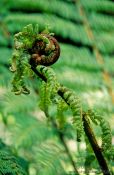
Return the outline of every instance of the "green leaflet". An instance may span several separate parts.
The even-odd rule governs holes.
[[[36,68],[39,73],[45,77],[46,77],[47,81],[47,84],[49,88],[48,89],[48,93],[50,94],[50,98],[48,95],[48,100],[46,101],[46,99],[45,99],[47,95],[45,97],[45,94],[42,100],[45,101],[45,105],[47,106],[48,105],[47,101],[49,101],[49,99],[54,99],[55,93],[56,95],[58,88],[59,90],[59,86],[60,88],[64,93],[64,95],[63,95],[65,100],[67,104],[69,104],[70,107],[72,111],[73,115],[73,122],[72,120],[73,125],[77,132],[77,140],[80,141],[83,131],[82,118],[82,114],[80,102],[79,98],[75,95],[75,93],[68,89],[64,87],[61,88],[58,82],[57,82],[55,74],[52,69],[41,65],[38,65],[40,66],[36,66],[38,67]],[[59,102],[58,100],[58,112],[61,112],[59,111],[61,107],[61,101]]]
[[[12,57],[11,65],[10,70],[15,73],[12,82],[13,89],[11,90],[17,95],[18,95],[22,93],[27,94],[31,93],[30,92],[27,88],[25,84],[25,78],[27,75],[31,75],[32,73],[30,63],[29,65],[30,56],[28,52],[28,49],[31,48],[33,43],[38,35],[38,25],[34,26],[34,27],[30,24],[23,28],[23,31],[16,34],[15,33],[14,40],[14,49]]]
[[[39,105],[42,110],[46,113],[48,112],[48,107],[49,107],[51,103],[50,96],[51,95],[50,92],[50,88],[49,84],[44,82],[43,80],[42,83],[40,87],[40,96],[41,100]]]
[[[40,105],[41,109],[45,112],[46,115],[48,112],[48,108],[52,103],[52,101],[56,98],[57,90],[59,86],[59,83],[57,81],[56,76],[54,72],[51,68],[40,65],[36,67],[36,69],[39,73],[45,77],[46,77],[47,81],[45,83],[43,80],[40,88],[40,94],[41,100]]]
[[[44,65],[40,65],[36,67],[36,69],[39,73],[45,77],[46,77],[48,85],[50,89],[50,90],[52,97],[54,93],[54,96],[56,92],[57,94],[57,90],[60,85],[59,84],[57,81],[56,76],[53,70],[54,69],[52,69],[48,67],[42,66]]]
[[[97,113],[93,111],[89,110],[88,111],[88,115],[92,121],[94,123],[99,125],[102,131],[102,136],[101,134],[102,140],[102,146],[101,146],[104,153],[108,152],[108,150],[109,152],[112,146],[112,138],[110,126],[108,122]]]
[[[64,114],[64,113],[67,109],[68,108],[65,103],[63,99],[61,97],[59,100],[58,98],[57,105],[57,119],[59,126],[60,129],[63,129],[64,128],[66,123],[67,123],[66,118]]]
[[[15,73],[12,82],[13,89],[11,90],[17,95],[22,94],[20,93],[29,94],[30,92],[27,88],[25,84],[25,78],[28,74],[29,76],[33,74],[31,68],[30,63],[29,65],[30,57],[29,49],[31,49],[33,44],[37,38],[38,39],[40,36],[38,34],[38,27],[37,23],[34,27],[32,24],[30,24],[23,28],[22,32],[15,34],[14,39],[14,49],[12,57],[10,70]]]
[[[70,107],[72,111],[73,115],[73,122],[72,120],[73,125],[77,132],[77,141],[80,141],[83,131],[82,116],[82,110],[79,98],[77,97],[75,93],[68,89],[64,87],[61,87],[61,92],[62,90],[64,94],[63,95],[64,98],[66,102]]]

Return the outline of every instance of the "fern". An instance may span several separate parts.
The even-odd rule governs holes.
[[[34,148],[34,152],[36,153],[36,159],[37,157],[39,158],[35,160],[38,166],[37,167],[37,172],[39,175],[41,175],[39,174],[44,175],[48,172],[50,175],[57,174],[63,175],[66,174],[65,168],[64,170],[62,163],[62,160],[66,160],[66,165],[68,161],[68,160],[66,156],[64,155],[64,151],[62,147],[60,145],[56,145],[55,141],[49,140]],[[44,158],[45,156],[45,160]]]
[[[63,100],[64,99],[59,98],[61,99],[58,99],[56,103],[57,103],[57,119],[60,130],[64,130],[65,126],[67,122],[66,118],[64,114],[64,113],[68,108]]]
[[[26,175],[27,174],[23,169],[18,163],[17,159],[13,156],[7,153],[8,152],[0,151],[0,173],[2,174],[6,174],[17,175],[15,174]]]
[[[75,42],[84,42],[82,43],[86,44],[90,43],[87,36],[86,35],[85,30],[84,30],[82,25],[74,25],[74,23],[67,21],[64,20],[58,17],[54,16],[48,14],[48,15],[44,13],[43,15],[39,14],[37,15],[35,14],[29,15],[29,19],[27,15],[20,14],[19,16],[18,14],[12,15],[14,14],[8,15],[10,16],[6,18],[5,21],[8,26],[9,31],[13,33],[17,31],[20,31],[21,29],[22,28],[29,23],[35,24],[38,23],[40,27],[40,29],[41,31],[44,27],[46,23],[51,24],[51,21],[56,21],[56,23],[53,23],[51,26],[51,30],[52,30],[58,35],[62,36],[63,40],[64,38],[68,38]],[[66,29],[62,28],[58,28],[58,24],[60,26],[66,26]],[[16,25],[15,24],[15,19],[18,23],[18,26]],[[69,36],[69,31],[73,31],[70,34]],[[23,24],[21,20],[21,19],[23,19]],[[78,34],[78,35],[76,34],[77,32]],[[12,24],[11,22],[12,20]]]
[[[29,167],[30,171],[26,174],[69,174],[69,167],[72,172],[71,161],[66,158],[66,154],[60,145],[56,129],[51,129],[51,121],[47,123],[44,113],[39,108],[39,103],[42,110],[45,112],[45,105],[47,110],[52,118],[56,122],[60,132],[66,137],[66,143],[75,142],[71,139],[75,138],[75,130],[79,132],[78,139],[79,139],[84,135],[81,111],[86,108],[87,114],[93,123],[97,121],[98,126],[102,132],[101,136],[102,142],[101,149],[106,159],[110,161],[108,164],[113,167],[114,153],[111,143],[111,135],[109,125],[103,118],[108,116],[107,120],[110,122],[114,111],[113,103],[110,96],[112,92],[109,88],[114,86],[113,79],[113,67],[114,63],[113,58],[114,43],[113,40],[114,36],[113,31],[113,17],[114,5],[112,1],[108,0],[92,0],[90,3],[89,0],[82,0],[75,2],[72,0],[59,0],[41,1],[19,0],[16,2],[13,0],[1,0],[0,3],[1,10],[0,19],[1,24],[0,33],[0,62],[1,66],[0,71],[0,114],[1,136],[6,139],[13,149],[15,149],[16,153],[26,158],[29,162]],[[16,68],[21,64],[20,75],[18,74],[19,79],[15,79],[16,85],[19,93],[27,91],[25,87],[30,87],[31,94],[28,96],[16,96],[9,92],[9,81],[11,78],[11,74],[9,70],[9,59],[11,56],[13,41],[13,34],[20,31],[24,26],[30,23],[34,24],[39,24],[39,28],[38,33],[44,31],[44,26],[48,23],[51,27],[50,31],[56,32],[56,36],[61,42],[61,53],[60,60],[53,67],[58,76],[59,84],[57,81],[55,74],[51,69],[38,65],[37,72],[47,78],[47,82],[41,81],[37,77],[37,80],[32,77],[31,67],[26,69],[29,65],[29,61],[32,53],[27,54],[28,50],[22,50],[22,54],[15,52],[14,57],[18,54],[20,54],[16,60],[22,59],[20,61],[16,61]],[[93,161],[95,157],[87,145],[87,150],[85,165],[86,174],[91,167],[97,169],[97,161]],[[95,38],[88,38],[87,27],[85,24],[78,8],[78,4],[79,2],[86,13],[88,22]],[[80,104],[80,99],[78,102],[78,98],[70,89],[66,94],[65,98],[68,105],[59,97],[57,93],[61,88],[64,89],[64,86],[74,90],[80,97],[83,105]],[[103,60],[103,64],[99,65],[95,58],[94,49],[94,45],[99,51]],[[73,153],[73,147],[69,146],[73,155],[73,159],[79,163],[80,156],[78,150],[76,156],[74,151]],[[110,76],[111,82],[105,83],[103,79],[103,73],[105,70]],[[100,110],[104,117],[102,118],[93,111],[87,111],[88,106],[95,109]],[[81,149],[81,153],[83,157],[83,163],[85,156],[85,150]],[[26,48],[34,44],[30,41]],[[47,41],[49,47],[49,42],[43,38],[42,42]],[[30,75],[29,82],[26,75]],[[70,111],[66,109],[71,109],[73,118],[71,115]],[[32,37],[28,39],[32,42]],[[65,84],[62,88],[60,84]],[[80,129],[77,128],[79,123]],[[75,110],[72,109],[76,105]],[[56,156],[58,160],[54,160]],[[75,129],[72,130],[72,125]],[[57,111],[55,110],[57,106]],[[72,118],[72,123],[70,122]]]
[[[87,0],[81,0],[82,5],[88,10],[94,10],[99,12],[103,12],[112,13],[114,12],[114,6],[113,2],[104,0],[100,1],[94,0],[90,2]]]
[[[50,95],[51,91],[50,93],[50,88],[49,84],[42,81],[42,83],[40,87],[41,91],[40,89],[40,96],[41,100],[39,105],[42,110],[45,111],[46,114],[48,111],[48,107],[49,107],[51,103],[50,97],[51,93]]]
[[[106,53],[105,49],[104,49],[106,44],[107,46],[112,40],[106,36],[100,37],[100,34],[95,32],[95,36],[96,40],[93,41],[89,39],[86,33],[86,31],[83,26],[84,25],[77,25],[71,22],[67,21],[64,20],[58,17],[54,16],[53,16],[50,14],[36,14],[29,15],[29,18],[28,17],[28,15],[20,14],[21,15],[15,14],[16,15],[11,14],[10,16],[5,19],[5,21],[8,27],[8,30],[13,33],[14,33],[21,30],[24,26],[25,25],[26,25],[32,21],[32,24],[34,24],[38,23],[40,27],[40,31],[42,31],[46,23],[51,24],[51,20],[56,21],[58,25],[55,23],[54,22],[51,26],[51,30],[52,30],[59,36],[63,39],[70,39],[73,43],[77,44],[80,43],[85,46],[91,46],[94,44],[99,45],[97,46],[101,52]],[[62,28],[58,28],[58,26],[66,26],[66,28],[65,29],[61,27]],[[110,49],[111,49],[112,48],[107,49],[107,53],[110,53]],[[14,24],[16,23],[14,22],[18,22],[18,26]],[[94,20],[95,19],[92,19],[92,23]],[[111,21],[109,24],[111,25]],[[70,33],[69,35],[69,31],[71,31]],[[23,21],[21,20],[22,18],[23,20]],[[110,27],[111,26],[107,27],[110,28]],[[104,42],[105,40],[106,42],[106,43]],[[91,21],[90,24],[91,26]],[[96,24],[95,26],[97,26]],[[100,26],[99,24],[98,26]],[[77,34],[78,32],[78,36]],[[112,27],[113,29],[113,26]]]
[[[37,68],[36,68],[38,71],[40,73],[45,77],[47,78],[47,83],[49,84],[47,84],[50,89],[50,93],[48,94],[52,93],[53,96],[53,93],[56,93],[59,86],[59,82],[58,84],[57,81],[54,71],[50,68],[47,68],[47,67],[40,65],[42,66],[37,66]]]
[[[40,115],[40,111],[39,113],[38,111],[37,118],[39,117],[39,118],[39,119],[34,118],[33,117],[33,116],[29,114],[26,117],[25,113],[20,113],[20,115],[17,113],[14,114],[16,121],[15,127],[13,127],[13,131],[11,127],[10,130],[10,131],[13,135],[12,140],[14,146],[17,150],[21,149],[28,150],[28,152],[30,148],[38,144],[39,142],[39,144],[45,140],[49,139],[52,135],[52,131],[49,126],[48,128],[46,124],[46,123],[42,121],[40,121],[40,119],[39,115]],[[30,152],[29,152],[30,154],[32,153]],[[47,134],[48,132],[48,136]]]
[[[73,115],[73,125],[77,132],[77,140],[80,141],[83,131],[82,118],[82,111],[79,98],[75,95],[76,94],[72,92],[66,88],[62,87],[59,89],[64,93],[63,96],[63,97],[67,104],[69,104],[70,107],[72,111]]]
[[[9,4],[9,9],[14,10],[20,10],[25,12],[28,11],[28,7],[29,9],[29,11],[34,12],[38,11],[39,12],[43,11],[44,12],[53,13],[57,14],[57,15],[67,19],[70,19],[74,21],[78,21],[81,20],[79,15],[77,11],[76,12],[74,15],[73,11],[75,11],[75,6],[72,4],[68,4],[65,2],[58,1],[54,0],[53,1],[51,0],[50,2],[43,0],[37,1],[39,2],[35,1],[25,0],[24,1],[20,0],[18,0],[18,4],[16,4],[14,0],[11,0]]]
[[[66,44],[60,44],[61,48],[61,55],[60,60],[55,66],[54,64],[54,68],[58,68],[58,66],[60,70],[62,66],[62,64],[64,64],[68,67],[74,68],[77,67],[77,69],[85,70],[90,71],[102,71],[102,69],[104,69],[111,73],[113,73],[113,68],[114,62],[112,58],[112,56],[105,55],[104,58],[104,65],[98,65],[94,57],[94,55],[92,55],[88,49],[84,48],[80,48],[76,47]],[[0,63],[4,65],[8,65],[8,60],[10,57],[12,51],[11,49],[7,49],[2,47],[0,51],[1,52],[2,52]],[[72,63],[69,59],[69,57],[72,57]],[[77,59],[75,59],[75,55],[77,55]],[[89,61],[89,65],[88,63]]]
[[[0,101],[3,101],[2,106],[4,113],[5,114],[7,114],[17,112],[17,113],[20,112],[25,112],[35,109],[37,105],[37,99],[34,93],[33,92],[31,96],[16,96],[12,93],[10,92],[6,92],[2,98],[2,95]],[[17,106],[14,104],[18,104]]]
[[[102,148],[104,152],[104,153],[110,150],[112,145],[112,139],[110,127],[108,122],[104,120],[105,119],[101,117],[101,116],[94,112],[90,111],[88,111],[89,116],[92,121],[96,124],[98,124],[98,121],[102,131]]]
[[[107,32],[111,31],[113,34],[113,26],[114,28],[113,20],[112,16],[105,15],[96,13],[92,13],[94,14],[91,14],[90,19],[89,17],[90,24],[92,27],[93,28],[97,31],[100,31],[98,30],[102,31]]]

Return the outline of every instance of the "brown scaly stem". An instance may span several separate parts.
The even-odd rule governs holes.
[[[41,39],[42,37],[47,38],[50,42],[50,43],[46,48],[46,45],[43,40],[36,40],[33,44],[32,48],[30,49],[29,50],[31,57],[31,64],[34,64],[34,66],[40,65],[49,66],[55,63],[58,59],[60,55],[60,47],[57,41],[54,37],[49,35],[50,34],[45,34],[41,33],[40,35]]]
[[[111,175],[110,170],[109,172],[108,166],[105,159],[99,146],[97,142],[96,138],[92,129],[88,123],[87,118],[86,120],[86,116],[84,113],[82,116],[84,128],[85,133],[88,138],[90,144],[93,150],[98,161],[99,165],[101,168],[103,175]],[[62,90],[61,92],[61,88],[58,92],[58,93],[64,100],[64,94],[63,96],[64,92]]]
[[[101,168],[103,175],[111,175],[109,170],[105,159],[99,146],[97,142],[96,138],[92,129],[88,123],[84,114],[83,115],[83,121],[85,134],[87,135],[89,142],[93,150],[98,161],[99,165]],[[32,68],[32,69],[42,80],[47,81],[46,78],[47,77],[45,77],[41,74],[33,67]],[[68,154],[69,154],[67,149],[69,149],[66,147],[66,143],[64,142],[64,138],[62,134],[62,133],[57,132],[59,133],[59,137],[61,140]],[[65,92],[61,91],[61,87],[58,91],[58,94],[64,99],[63,95],[64,93]],[[57,127],[55,122],[54,124],[53,122],[53,126],[56,128]],[[72,162],[73,168],[74,166],[73,164],[75,163]]]
[[[83,118],[83,122],[84,128],[85,133],[88,138],[90,144],[94,152],[100,167],[101,167],[102,173],[105,175],[111,175],[107,165],[106,160],[105,160],[101,150],[98,144],[93,131],[87,120],[86,115],[87,114],[82,114]]]

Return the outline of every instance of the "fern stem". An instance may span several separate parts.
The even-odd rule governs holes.
[[[99,165],[101,168],[103,175],[111,175],[109,170],[108,167],[108,166],[104,157],[98,144],[96,138],[92,129],[88,123],[87,118],[86,120],[86,115],[84,114],[82,114],[82,118],[84,125],[84,129],[85,133],[87,136],[90,144],[93,150],[98,161]],[[62,87],[61,89],[59,89],[58,93],[65,101],[64,96],[64,91],[62,91]]]
[[[84,127],[85,134],[87,135],[89,142],[93,150],[98,161],[99,165],[101,168],[103,175],[111,175],[109,170],[108,167],[108,166],[105,159],[97,142],[96,138],[92,129],[88,123],[86,119],[86,115],[84,113],[82,116]],[[52,122],[52,126],[53,124],[54,128],[56,128],[58,134],[61,141],[64,146],[68,156],[69,156],[69,158],[74,168],[76,175],[78,175],[79,174],[75,166],[75,164],[70,153],[66,143],[64,139],[64,135],[61,133],[60,132],[57,127],[56,123],[53,120]],[[41,74],[32,66],[32,70],[43,80],[46,82],[47,81],[46,77]],[[62,88],[59,88],[58,93],[65,101],[64,96],[64,91],[63,93]]]
[[[95,136],[93,131],[88,122],[86,118],[86,114],[82,114],[83,118],[81,119],[83,119],[84,129],[85,133],[88,138],[90,144],[93,150],[98,161],[99,165],[101,168],[103,175],[111,175],[109,170],[108,167],[108,166],[104,157],[98,144]]]

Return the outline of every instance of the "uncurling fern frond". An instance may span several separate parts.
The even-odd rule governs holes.
[[[49,88],[50,86],[50,91],[52,92],[56,91],[54,92],[56,93],[59,86],[59,82],[58,84],[56,76],[54,72],[51,68],[50,68],[40,65],[39,66],[38,65],[36,69],[39,71],[37,72],[41,73],[45,78],[46,76],[47,82],[45,83],[48,83]]]
[[[67,88],[63,86],[57,81],[56,76],[52,69],[45,66],[50,66],[58,60],[60,53],[60,49],[59,45],[57,41],[52,35],[53,34],[48,32],[43,32],[39,34],[34,33],[34,29],[32,25],[29,25],[23,29],[25,30],[15,35],[16,36],[15,45],[15,49],[14,53],[18,53],[19,54],[13,55],[12,67],[10,68],[15,71],[14,83],[13,84],[15,94],[19,93],[17,94],[23,93],[26,94],[24,91],[26,90],[25,86],[23,86],[24,81],[23,80],[24,76],[26,76],[26,68],[23,68],[23,61],[25,57],[24,57],[26,53],[30,56],[25,58],[27,58],[26,67],[29,63],[29,69],[31,69],[45,82],[43,85],[43,103],[48,109],[48,103],[56,97],[55,93],[56,94],[62,97],[63,100],[67,103],[71,110],[73,115],[72,121],[72,125],[77,132],[77,141],[80,141],[84,132],[85,130],[85,132],[88,137],[89,141],[91,144],[102,170],[103,170],[102,166],[104,166],[104,169],[108,171],[108,167],[105,160],[103,156],[100,148],[97,149],[98,146],[97,141],[94,145],[93,143],[96,138],[91,138],[95,136],[94,135],[92,130],[84,117],[84,113],[82,110],[82,106],[79,99],[76,94]],[[99,117],[92,111],[92,112],[88,110],[86,115],[95,123],[97,122],[101,128],[102,130],[102,149],[104,153],[110,150],[111,148],[111,134],[110,129],[108,123],[106,123],[104,119]],[[66,151],[69,155],[71,161],[76,172],[77,172],[77,168],[75,168],[75,166],[68,149],[64,141],[62,134],[58,131],[60,139],[65,147]],[[99,151],[100,156],[101,154],[101,160],[98,159],[100,159],[97,155],[97,151]],[[29,133],[29,129],[28,127],[26,132],[25,130],[25,137],[28,131]],[[59,108],[60,110],[61,105],[58,100]],[[31,37],[33,37],[34,36],[33,42],[32,40],[31,42]],[[30,129],[30,130],[34,128],[34,124]],[[23,141],[23,136],[19,139]],[[53,126],[57,126],[55,122]],[[47,95],[47,92],[48,94],[45,99],[45,94]],[[37,128],[37,124],[35,124],[36,129]],[[19,72],[17,71],[19,68]],[[48,164],[47,162],[44,164]],[[27,39],[27,44],[26,42]]]
[[[81,138],[83,133],[83,129],[82,118],[82,109],[79,98],[77,97],[75,93],[74,93],[70,90],[65,87],[60,87],[60,88],[63,93],[63,97],[66,102],[70,107],[72,111],[73,115],[73,125],[77,132],[77,141],[80,141]]]
[[[54,72],[51,68],[50,68],[49,68],[41,65],[37,66],[36,70],[42,75],[45,77],[46,77],[47,81],[45,83],[43,80],[40,88],[41,89],[40,92],[41,101],[40,104],[41,109],[44,111],[47,116],[48,114],[48,109],[49,107],[52,103],[56,97],[58,86],[59,88],[59,82],[58,84],[56,76]]]
[[[94,41],[89,38],[83,25],[81,24],[74,24],[73,22],[69,21],[67,21],[56,16],[49,14],[25,14],[19,13],[21,14],[12,14],[12,13],[7,17],[6,16],[5,21],[8,28],[9,32],[14,33],[21,30],[21,28],[22,28],[29,23],[32,23],[34,26],[37,22],[39,25],[39,31],[42,31],[44,28],[46,23],[51,24],[51,30],[55,32],[57,36],[59,36],[64,42],[64,39],[69,39],[71,40],[73,44],[78,45],[79,42],[83,47],[88,47],[88,45],[90,49],[93,45],[97,45],[98,48],[101,53],[106,54],[112,53],[113,51],[113,40],[114,36],[113,31],[110,39],[110,37],[107,37],[107,31],[108,31],[114,28],[113,20],[110,16],[110,18],[107,16],[96,14],[98,15],[91,14],[89,17],[89,21],[90,25],[93,30],[94,36],[95,36],[95,40]],[[102,36],[99,31],[100,29],[101,27],[101,31],[105,34]],[[56,21],[56,23],[52,23],[52,21]],[[107,30],[105,31],[104,32],[104,27]],[[65,28],[61,27],[64,26],[65,26]],[[112,42],[112,46],[111,44],[110,42]],[[15,24],[18,23],[18,25]],[[3,41],[5,39],[4,37]],[[78,36],[77,34],[78,32]],[[110,44],[110,48],[109,46]]]
[[[55,38],[51,36],[52,34],[48,32],[48,30],[47,29],[42,32],[43,33],[38,34],[38,25],[36,24],[34,28],[31,24],[26,27],[24,27],[23,31],[15,35],[14,42],[15,40],[15,45],[13,54],[12,59],[12,63],[11,68],[10,68],[12,72],[15,72],[14,77],[12,82],[13,88],[12,92],[13,90],[17,96],[18,95],[22,93],[25,94],[29,94],[30,92],[26,86],[25,83],[25,75],[32,75],[33,73],[30,66],[29,62],[31,62],[31,65],[34,64],[34,66],[37,65],[46,65],[48,66],[56,62],[60,54],[60,48]],[[45,53],[42,55],[43,51]]]
[[[82,135],[83,129],[82,120],[81,122],[82,118],[81,113],[81,108],[80,101],[78,97],[76,97],[75,93],[74,93],[66,88],[65,87],[61,88],[59,83],[57,82],[56,77],[54,73],[51,68],[47,68],[47,67],[40,65],[42,66],[37,66],[37,68],[36,68],[39,73],[45,77],[46,77],[48,85],[47,83],[48,88],[49,86],[50,92],[48,89],[48,96],[50,93],[50,98],[46,101],[46,99],[47,93],[44,97],[45,101],[45,105],[49,106],[49,105],[47,102],[48,101],[49,102],[50,99],[53,99],[55,96],[56,98],[57,91],[59,90],[59,86],[61,90],[64,91],[64,98],[66,102],[67,103],[68,103],[72,111],[73,115],[73,121],[72,123],[77,132],[77,140],[80,141]],[[62,107],[61,102],[60,98],[59,100],[58,98],[58,112],[60,115],[60,108]]]
[[[59,83],[56,82],[56,77],[51,69],[48,68],[43,66],[37,66],[37,68],[38,72],[42,74],[42,75],[46,77],[48,83],[49,81],[51,89],[51,93],[53,93],[55,95],[59,89],[60,86],[60,88],[64,93],[64,98],[66,102],[67,103],[68,103],[72,111],[73,115],[73,125],[74,127],[77,131],[77,139],[79,142],[82,135],[83,129],[82,120],[81,122],[82,118],[82,111],[79,98],[71,91],[64,87],[61,88]]]

